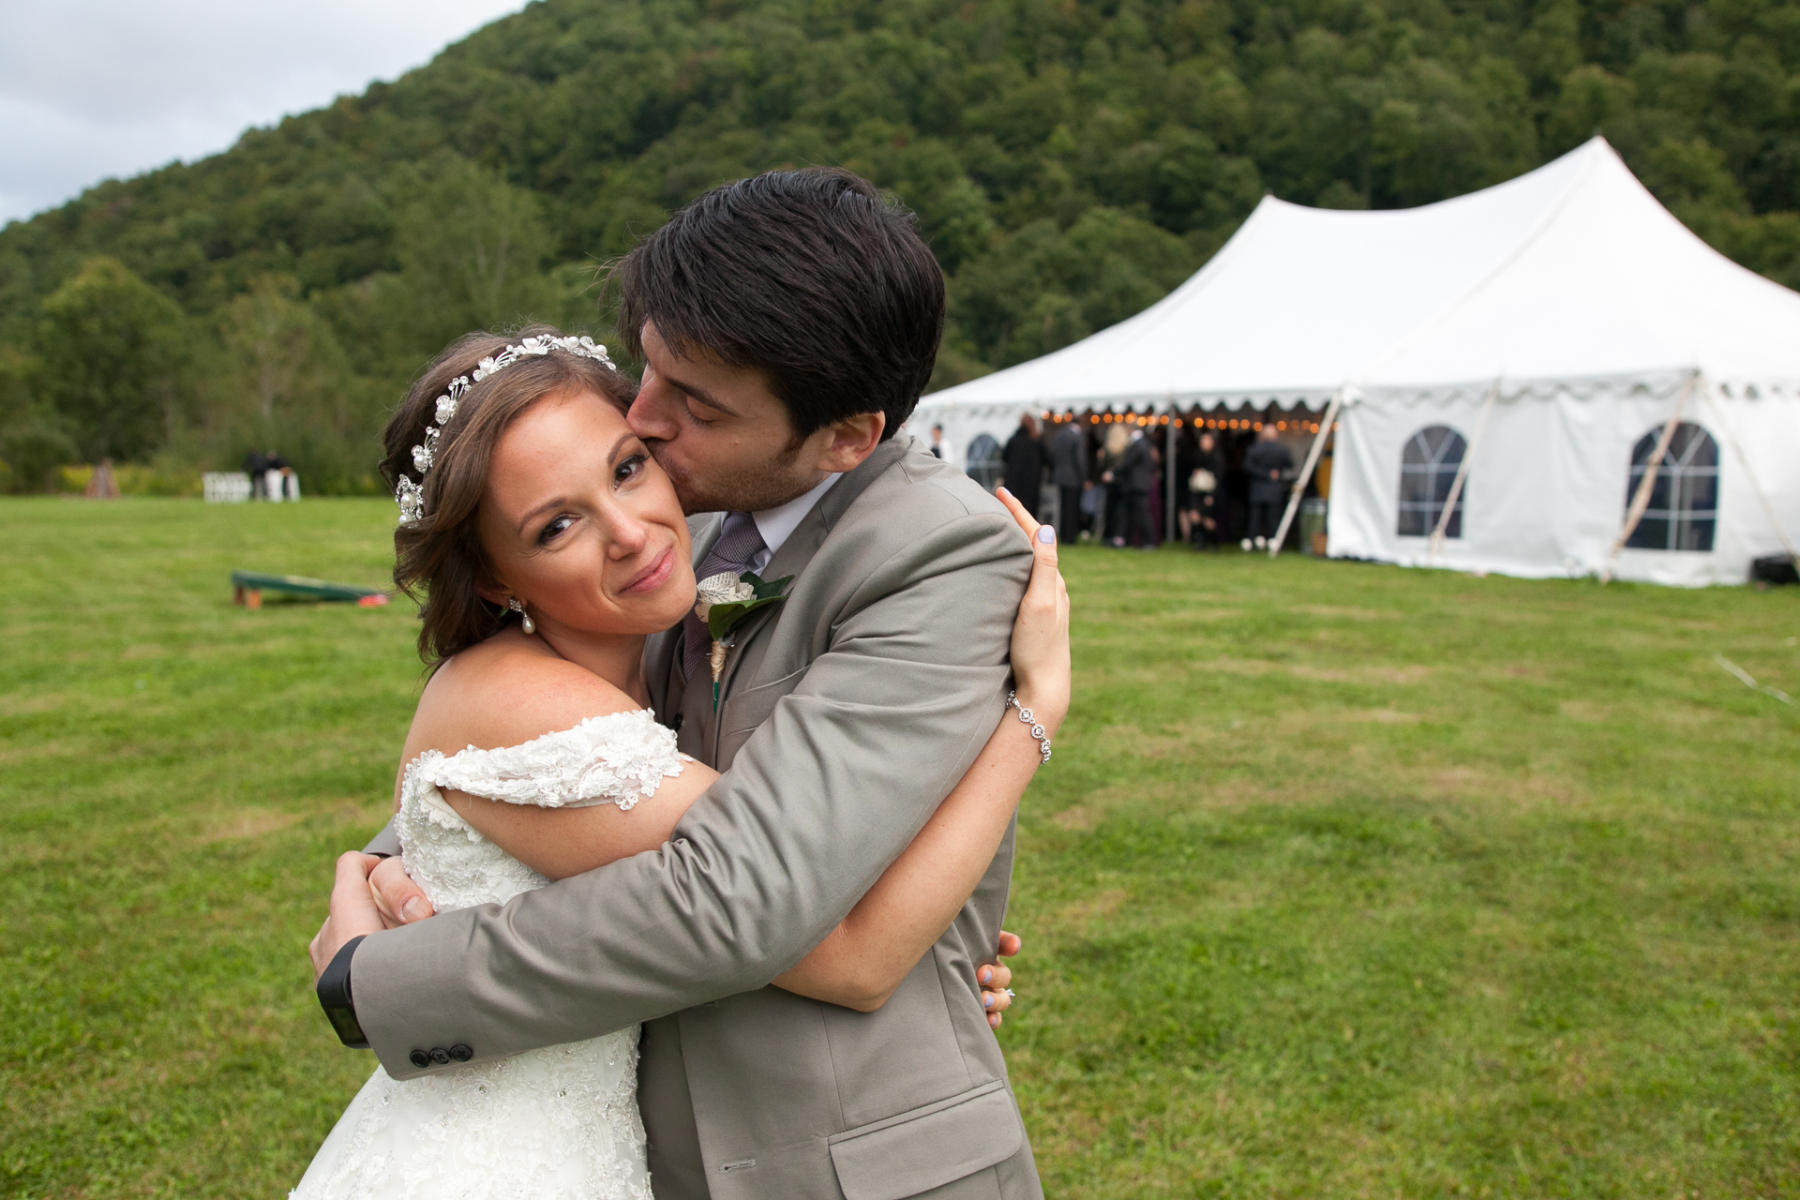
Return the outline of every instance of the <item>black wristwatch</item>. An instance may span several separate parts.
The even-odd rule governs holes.
[[[341,947],[319,978],[316,985],[316,993],[327,1017],[343,1044],[355,1049],[369,1049],[370,1045],[357,1019],[353,1004],[350,975],[351,961],[357,945],[364,939],[360,934]]]

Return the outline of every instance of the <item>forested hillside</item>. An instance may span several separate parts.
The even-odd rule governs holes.
[[[781,164],[839,163],[864,173],[914,207],[950,278],[951,318],[937,383],[953,382],[1060,346],[1151,303],[1207,260],[1265,192],[1316,206],[1393,208],[1437,200],[1525,172],[1601,130],[1662,202],[1724,253],[1790,286],[1800,286],[1800,6],[1765,2],[1328,0],[545,0],[468,38],[401,80],[246,136],[227,154],[95,188],[67,206],[0,230],[0,375],[8,416],[0,430],[0,478],[17,491],[40,488],[57,463],[111,457],[150,465],[164,487],[203,466],[233,466],[251,446],[278,446],[318,491],[372,488],[373,435],[415,370],[457,332],[536,318],[605,331],[595,307],[595,269],[704,187]]]

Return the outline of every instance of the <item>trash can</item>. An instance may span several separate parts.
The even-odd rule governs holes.
[[[1298,521],[1302,553],[1324,558],[1327,544],[1326,525],[1328,504],[1326,500],[1314,497],[1303,500],[1300,507]]]

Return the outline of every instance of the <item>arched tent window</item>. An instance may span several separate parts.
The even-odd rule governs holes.
[[[1435,531],[1466,451],[1466,440],[1452,427],[1434,424],[1416,431],[1404,447],[1400,475],[1397,533],[1401,536],[1427,537]],[[1447,537],[1460,539],[1463,497],[1460,493],[1445,530]]]
[[[997,487],[1002,477],[1002,456],[1000,443],[990,435],[983,433],[973,438],[966,453],[964,468],[969,476],[991,492]]]
[[[1718,500],[1719,459],[1716,441],[1698,424],[1683,422],[1676,425],[1666,453],[1659,466],[1643,516],[1626,543],[1630,549],[1712,551]],[[1627,512],[1640,485],[1662,431],[1655,428],[1639,439],[1633,448],[1629,482],[1625,499]]]

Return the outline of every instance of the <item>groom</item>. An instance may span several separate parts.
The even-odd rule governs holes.
[[[794,578],[782,602],[756,611],[737,629],[715,700],[707,657],[682,629],[651,641],[646,672],[659,715],[679,727],[682,748],[725,774],[686,814],[665,847],[494,905],[381,931],[353,855],[341,864],[330,917],[314,946],[324,1000],[346,1042],[371,1045],[395,1077],[421,1075],[435,1061],[502,1056],[645,1022],[639,1086],[657,1195],[665,1200],[771,1197],[1041,1197],[1033,1159],[972,974],[997,941],[1011,868],[1012,834],[953,925],[875,1013],[836,1008],[766,986],[832,929],[920,829],[975,757],[1004,708],[1007,639],[1031,559],[1010,517],[970,479],[892,435],[911,412],[932,370],[943,321],[943,276],[908,215],[849,172],[807,169],[746,178],[697,198],[621,264],[624,339],[647,365],[629,420],[670,475],[688,512],[736,511],[695,523],[699,559]]]

